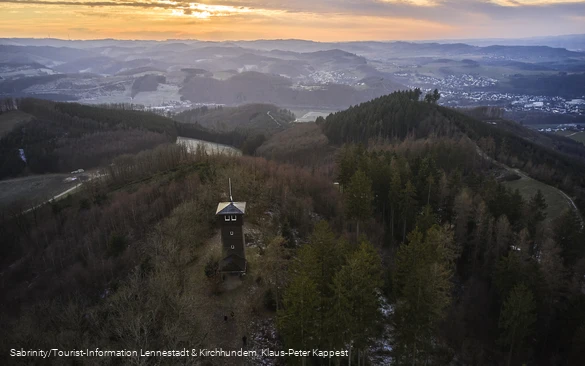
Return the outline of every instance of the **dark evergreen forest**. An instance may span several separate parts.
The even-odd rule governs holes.
[[[220,132],[209,130],[195,123],[181,123],[166,117],[120,105],[112,105],[96,107],[72,103],[56,103],[50,101],[26,98],[17,100],[5,99],[6,110],[18,109],[35,117],[34,119],[21,125],[0,139],[0,178],[13,177],[21,175],[66,172],[78,169],[87,169],[109,164],[116,156],[151,149],[161,144],[175,141],[177,136],[187,137],[239,147],[247,154],[252,154],[266,140],[263,135],[240,130],[228,132]],[[20,156],[20,148],[24,151],[26,162]]]
[[[79,144],[90,147],[128,133],[151,145],[124,144],[115,158],[95,147],[85,160],[106,161],[103,178],[86,182],[77,193],[25,212],[0,212],[0,266],[2,273],[0,300],[0,345],[4,347],[85,349],[98,346],[103,349],[241,348],[243,334],[248,334],[248,348],[350,350],[349,355],[330,359],[315,356],[261,359],[275,364],[336,365],[581,365],[585,356],[585,236],[580,212],[567,205],[566,210],[550,218],[545,195],[539,190],[529,197],[507,187],[502,177],[503,163],[568,192],[582,207],[585,167],[579,158],[528,140],[511,130],[501,129],[460,112],[438,106],[439,92],[423,95],[417,90],[394,93],[331,115],[300,131],[264,136],[212,131],[147,113],[29,100],[18,101],[19,108],[35,117],[27,149],[44,149],[53,160],[36,165],[62,169]],[[234,197],[247,203],[245,235],[249,271],[233,290],[226,287],[218,268],[220,245],[215,207],[227,198],[228,177],[234,184]],[[274,160],[251,156],[208,155],[201,149],[192,153],[174,143],[177,135],[245,146],[246,154],[267,150]],[[174,358],[129,358],[130,363],[177,364]],[[237,364],[245,360],[204,357],[199,361],[210,365]],[[70,358],[82,364],[117,363],[115,359]],[[27,134],[19,129],[9,136],[14,149]],[[324,155],[311,158],[311,146]]]

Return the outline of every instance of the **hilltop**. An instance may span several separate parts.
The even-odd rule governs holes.
[[[350,108],[344,111],[332,114],[325,118],[318,118],[317,123],[322,124],[324,132],[331,142],[338,144],[347,143],[373,143],[380,141],[402,140],[406,138],[422,139],[431,136],[453,138],[465,136],[473,141],[490,156],[514,168],[519,168],[535,178],[569,191],[575,196],[579,206],[583,209],[585,202],[585,163],[582,158],[585,150],[576,143],[559,138],[550,143],[541,142],[544,137],[534,141],[530,138],[534,133],[518,125],[511,125],[504,122],[497,125],[475,119],[460,112],[434,104],[417,101],[416,94],[412,91],[394,93]]]
[[[179,113],[174,116],[175,120],[185,123],[196,123],[208,129],[224,132],[228,132],[237,130],[242,131],[250,131],[255,133],[269,135],[275,132],[284,130],[289,127],[290,123],[295,120],[294,114],[288,110],[278,108],[277,106],[269,104],[246,104],[236,107],[201,107],[196,109],[188,110]]]

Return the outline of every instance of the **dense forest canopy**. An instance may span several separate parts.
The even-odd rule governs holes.
[[[546,196],[539,189],[528,197],[508,187],[500,175],[505,163],[581,198],[585,173],[582,161],[457,111],[437,106],[438,91],[425,95],[415,90],[388,95],[304,125],[266,136],[209,131],[195,123],[181,123],[159,116],[149,117],[139,112],[46,103],[24,103],[26,113],[49,121],[61,139],[95,137],[102,129],[155,134],[169,140],[145,151],[117,156],[103,169],[104,177],[85,183],[78,193],[25,212],[0,212],[0,265],[3,275],[0,309],[1,346],[37,349],[54,347],[54,342],[67,349],[156,349],[192,347],[238,349],[247,334],[247,348],[349,350],[348,354],[330,359],[312,356],[259,359],[256,363],[313,365],[344,364],[440,365],[458,363],[469,365],[577,365],[585,358],[585,235],[579,211],[571,206],[549,218]],[[226,182],[232,178],[234,198],[247,202],[245,234],[246,255],[251,267],[233,290],[217,271],[221,253],[215,206],[228,198]],[[201,148],[193,152],[173,143],[175,137],[190,132],[236,139],[266,157],[209,155]],[[175,364],[177,359],[134,359],[130,362]],[[204,356],[200,361],[215,366],[234,361]],[[96,364],[105,360],[79,358],[80,363]],[[311,157],[311,150],[327,156]]]
[[[316,121],[323,126],[323,130],[331,142],[336,144],[351,143],[374,144],[378,141],[402,140],[406,138],[418,139],[432,136],[450,138],[466,136],[476,143],[490,157],[514,168],[519,168],[535,178],[569,191],[577,197],[576,201],[581,209],[585,208],[585,164],[583,160],[535,143],[513,132],[470,117],[458,111],[431,103],[418,101],[420,96],[415,90],[393,93],[330,115],[326,119],[320,118]],[[566,150],[574,151],[574,142],[567,142]]]

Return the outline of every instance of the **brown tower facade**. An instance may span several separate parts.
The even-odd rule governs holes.
[[[216,212],[218,217],[221,230],[222,250],[223,258],[220,262],[219,267],[220,272],[229,273],[245,273],[247,268],[247,263],[245,257],[245,241],[243,229],[244,219],[246,204],[245,202],[223,202],[219,203]]]

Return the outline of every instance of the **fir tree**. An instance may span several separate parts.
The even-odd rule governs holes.
[[[277,313],[277,321],[278,327],[285,340],[286,344],[292,348],[303,349],[308,349],[319,346],[317,342],[317,328],[315,325],[319,318],[320,303],[317,290],[317,286],[313,280],[307,275],[303,273],[295,275],[283,296],[283,304],[284,308]]]
[[[438,89],[436,89],[433,91],[432,98],[432,102],[436,104],[441,97],[440,93],[439,93]]]
[[[342,267],[333,280],[334,299],[331,314],[331,318],[336,320],[337,329],[338,345],[350,344],[358,349],[358,359],[366,350],[370,340],[376,333],[377,324],[380,320],[379,305],[379,291],[383,284],[381,260],[374,248],[370,243],[363,241],[360,246],[348,259],[347,264]]]
[[[372,182],[361,169],[353,175],[345,193],[345,199],[347,215],[350,219],[355,219],[357,224],[357,236],[359,239],[359,223],[371,217],[372,211],[372,203],[373,199],[372,186]]]
[[[319,315],[315,322],[314,326],[318,339],[318,343],[323,346],[327,342],[328,326],[326,316],[326,311],[329,307],[332,294],[331,285],[334,275],[338,271],[349,248],[340,245],[329,225],[325,221],[321,221],[316,225],[309,242],[302,247],[299,252],[299,260],[296,267],[292,270],[298,273],[302,273],[312,280],[316,287],[316,291],[315,296],[318,300],[319,306]]]
[[[531,199],[527,207],[527,223],[528,229],[532,237],[535,237],[537,229],[538,224],[546,219],[547,215],[546,210],[548,206],[540,188],[535,195]]]
[[[521,284],[514,287],[504,304],[503,309],[500,315],[499,326],[502,330],[500,341],[503,344],[509,346],[508,366],[510,365],[514,351],[522,347],[526,339],[532,332],[532,327],[536,321],[536,307],[533,294],[525,285]]]
[[[395,235],[394,231],[395,227],[395,218],[397,213],[400,206],[401,194],[401,185],[402,187],[400,171],[398,166],[397,159],[392,159],[391,164],[391,177],[389,195],[391,215],[391,232],[392,240],[395,240]]]
[[[397,254],[396,264],[393,276],[393,288],[398,299],[393,317],[393,322],[395,333],[395,359],[398,364],[416,364],[420,361],[428,359],[433,351],[436,328],[440,320],[444,318],[446,308],[451,302],[451,284],[450,279],[457,254],[453,247],[452,235],[445,230],[435,226],[427,231],[426,236],[421,232],[417,230],[409,234],[409,242],[401,246]]]
[[[406,184],[401,193],[401,211],[403,222],[403,242],[406,238],[407,224],[412,221],[417,208],[417,196],[415,187],[414,187],[409,179]]]

